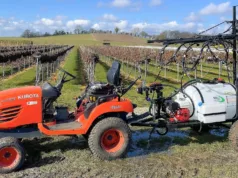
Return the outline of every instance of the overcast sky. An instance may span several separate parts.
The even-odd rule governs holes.
[[[179,30],[184,31],[199,32],[211,26],[226,20],[231,20],[232,16],[232,5],[238,5],[238,0],[227,1],[217,0],[210,1],[208,0],[87,0],[1,0],[0,5],[1,9],[0,14],[0,36],[20,36],[25,29],[42,32],[53,32],[57,29],[60,29],[68,31],[73,31],[76,25],[80,25],[86,29],[92,28],[106,30],[112,30],[117,26],[123,31],[130,32],[133,28],[137,27],[151,34],[157,34],[164,30]],[[229,26],[225,25],[215,30],[222,31]]]

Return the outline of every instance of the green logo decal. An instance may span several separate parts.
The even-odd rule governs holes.
[[[224,98],[220,96],[213,97],[214,99],[214,101],[219,102],[221,103],[225,101],[225,99]]]

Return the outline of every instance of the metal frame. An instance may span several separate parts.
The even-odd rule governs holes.
[[[236,22],[237,24],[236,15],[236,6],[233,6],[233,14],[232,29],[232,34],[235,36],[233,40],[233,77],[234,75],[233,79],[234,78],[233,82],[235,85],[237,74],[237,53],[236,55],[237,51],[237,44],[236,46],[237,41],[236,36],[237,38],[236,29]]]

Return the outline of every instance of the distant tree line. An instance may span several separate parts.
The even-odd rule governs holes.
[[[40,37],[55,36],[60,35],[68,35],[73,33],[70,32],[66,32],[63,30],[55,30],[55,31],[54,33],[44,32],[46,33],[35,32],[28,29],[24,31],[21,36],[25,38],[29,38]]]
[[[162,32],[158,35],[151,35],[144,31],[139,28],[133,28],[131,32],[125,32],[121,31],[121,29],[117,27],[115,27],[114,31],[110,30],[98,30],[91,28],[87,30],[83,29],[79,24],[78,27],[77,25],[73,31],[74,32],[70,32],[62,30],[55,30],[55,32],[54,33],[44,32],[46,33],[35,32],[28,29],[24,31],[22,35],[21,36],[25,38],[40,37],[55,36],[62,35],[81,34],[101,33],[106,34],[114,34],[112,33],[119,34],[123,34],[132,36],[145,38],[150,39],[163,39],[182,38],[187,38],[192,37],[196,35],[195,33],[187,32],[182,32],[175,30],[176,31],[171,31],[167,30]]]
[[[185,38],[190,38],[196,36],[196,33],[188,32],[172,31],[167,31],[169,30],[165,31],[164,31],[157,36],[156,35],[156,39],[161,40],[166,39],[170,39]]]

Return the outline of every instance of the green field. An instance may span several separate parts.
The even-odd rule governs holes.
[[[83,34],[81,35],[73,35],[55,36],[46,37],[32,38],[0,38],[0,39],[13,40],[23,40],[25,39],[33,41],[34,44],[63,44],[80,45],[96,45],[101,43],[93,39],[91,34]]]
[[[103,43],[103,38],[101,38],[98,40],[95,39],[92,34],[80,34],[78,35],[72,35],[54,36],[47,37],[29,38],[23,38],[5,37],[7,38],[2,37],[2,39],[0,36],[0,40],[28,40],[33,41],[34,44],[56,44],[54,45],[60,44],[77,45],[75,46],[82,45],[86,46],[93,45],[102,45]],[[109,36],[109,38],[106,38],[106,34],[105,36],[105,39],[110,39],[109,40],[112,38],[112,41],[110,41],[111,45],[135,45],[135,42],[129,40],[119,41],[114,41],[112,37]],[[140,45],[144,45],[146,40],[140,38],[141,44],[137,44]],[[115,36],[119,36],[117,35],[112,35]]]

